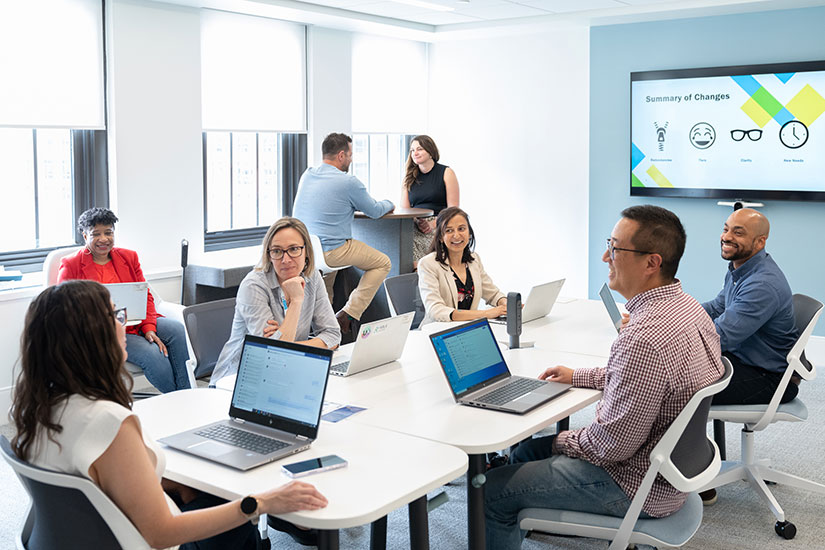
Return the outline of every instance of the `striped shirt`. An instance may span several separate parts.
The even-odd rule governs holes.
[[[602,389],[604,393],[597,407],[595,419],[588,427],[560,433],[554,446],[558,451],[569,456],[582,459],[605,469],[630,498],[634,497],[650,465],[649,455],[673,421],[696,391],[718,380],[725,370],[721,362],[720,339],[710,318],[699,303],[683,291],[678,281],[638,294],[625,304],[631,318],[613,344],[606,367],[575,369],[573,376],[573,386]],[[652,517],[664,517],[680,509],[687,497],[677,490],[658,474],[642,509]]]

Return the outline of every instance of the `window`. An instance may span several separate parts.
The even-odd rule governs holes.
[[[302,134],[287,134],[272,132],[203,132],[205,168],[205,247],[206,251],[259,244],[269,226],[281,216],[290,213],[299,177],[307,167],[306,136]]]
[[[201,54],[204,175],[204,213],[205,251],[259,244],[269,226],[282,215],[290,213],[299,178],[306,168],[306,75],[305,26],[266,18],[203,10],[201,14]]]
[[[60,0],[49,3],[46,10],[43,2],[0,2],[0,60],[4,85],[0,86],[0,178],[5,194],[0,206],[0,230],[4,236],[0,248],[0,263],[7,268],[29,272],[39,270],[47,253],[54,248],[78,243],[75,226],[76,216],[90,206],[108,206],[103,60],[104,56],[103,0]]]
[[[46,255],[55,248],[82,243],[75,230],[75,222],[80,213],[91,206],[108,206],[108,190],[106,174],[106,131],[57,129],[40,129],[0,128],[0,181],[7,182],[14,191],[8,195],[12,200],[0,201],[0,232],[4,235],[3,248],[0,252],[0,263],[7,268],[30,272],[39,270]]]
[[[396,204],[400,195],[405,171],[405,165],[408,154],[410,139],[415,136],[400,134],[354,134],[353,139],[353,174],[361,180],[367,187],[371,195],[377,199],[390,199]]]

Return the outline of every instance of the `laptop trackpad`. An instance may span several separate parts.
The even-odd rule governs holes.
[[[512,401],[521,405],[530,405],[538,403],[546,399],[546,395],[544,395],[534,392],[530,392]]]
[[[197,447],[197,452],[202,455],[208,457],[218,457],[237,451],[238,448],[218,442],[210,441],[196,444],[187,448],[191,450]]]

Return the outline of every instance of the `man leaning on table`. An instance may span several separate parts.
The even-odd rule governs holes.
[[[745,208],[734,211],[727,219],[721,235],[721,257],[729,262],[722,290],[714,300],[701,304],[713,320],[720,337],[722,353],[730,359],[734,368],[731,380],[726,389],[714,396],[713,403],[720,405],[743,404],[767,404],[774,394],[787,367],[787,356],[799,336],[795,323],[791,289],[782,271],[765,249],[770,230],[770,224],[766,217],[756,210]],[[780,401],[785,404],[796,397],[798,390],[797,383],[789,383]],[[700,494],[706,506],[716,502],[716,489],[711,489]]]
[[[517,516],[523,508],[541,507],[624,516],[648,468],[650,452],[691,397],[699,389],[719,379],[723,372],[719,339],[712,321],[696,300],[684,292],[675,276],[687,237],[677,215],[651,204],[626,208],[614,228],[602,260],[609,265],[609,287],[626,297],[629,319],[612,346],[606,367],[573,369],[561,366],[550,367],[538,377],[604,391],[593,422],[587,427],[525,442],[516,447],[509,465],[489,471],[486,487],[485,506],[488,549],[519,549],[524,533],[519,529]],[[658,476],[644,505],[641,517],[664,517],[680,509],[687,497]]]
[[[394,204],[388,200],[377,201],[371,197],[363,183],[356,177],[347,173],[353,158],[352,139],[345,134],[331,133],[322,142],[323,163],[319,166],[310,168],[302,175],[293,208],[293,216],[304,222],[310,233],[318,236],[321,242],[326,263],[331,267],[351,265],[365,271],[356,288],[352,291],[345,306],[335,314],[343,334],[351,333],[354,321],[359,321],[363,312],[369,305],[378,289],[390,271],[392,263],[386,255],[362,242],[352,238],[352,223],[355,211],[360,211],[372,218],[379,218],[394,210]],[[327,292],[331,301],[335,272],[325,278]]]

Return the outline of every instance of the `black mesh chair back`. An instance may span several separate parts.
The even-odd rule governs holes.
[[[184,323],[191,342],[196,361],[195,376],[199,378],[211,374],[213,370],[224,345],[230,337],[235,308],[235,297],[226,299],[202,303],[186,307],[183,312]]]

